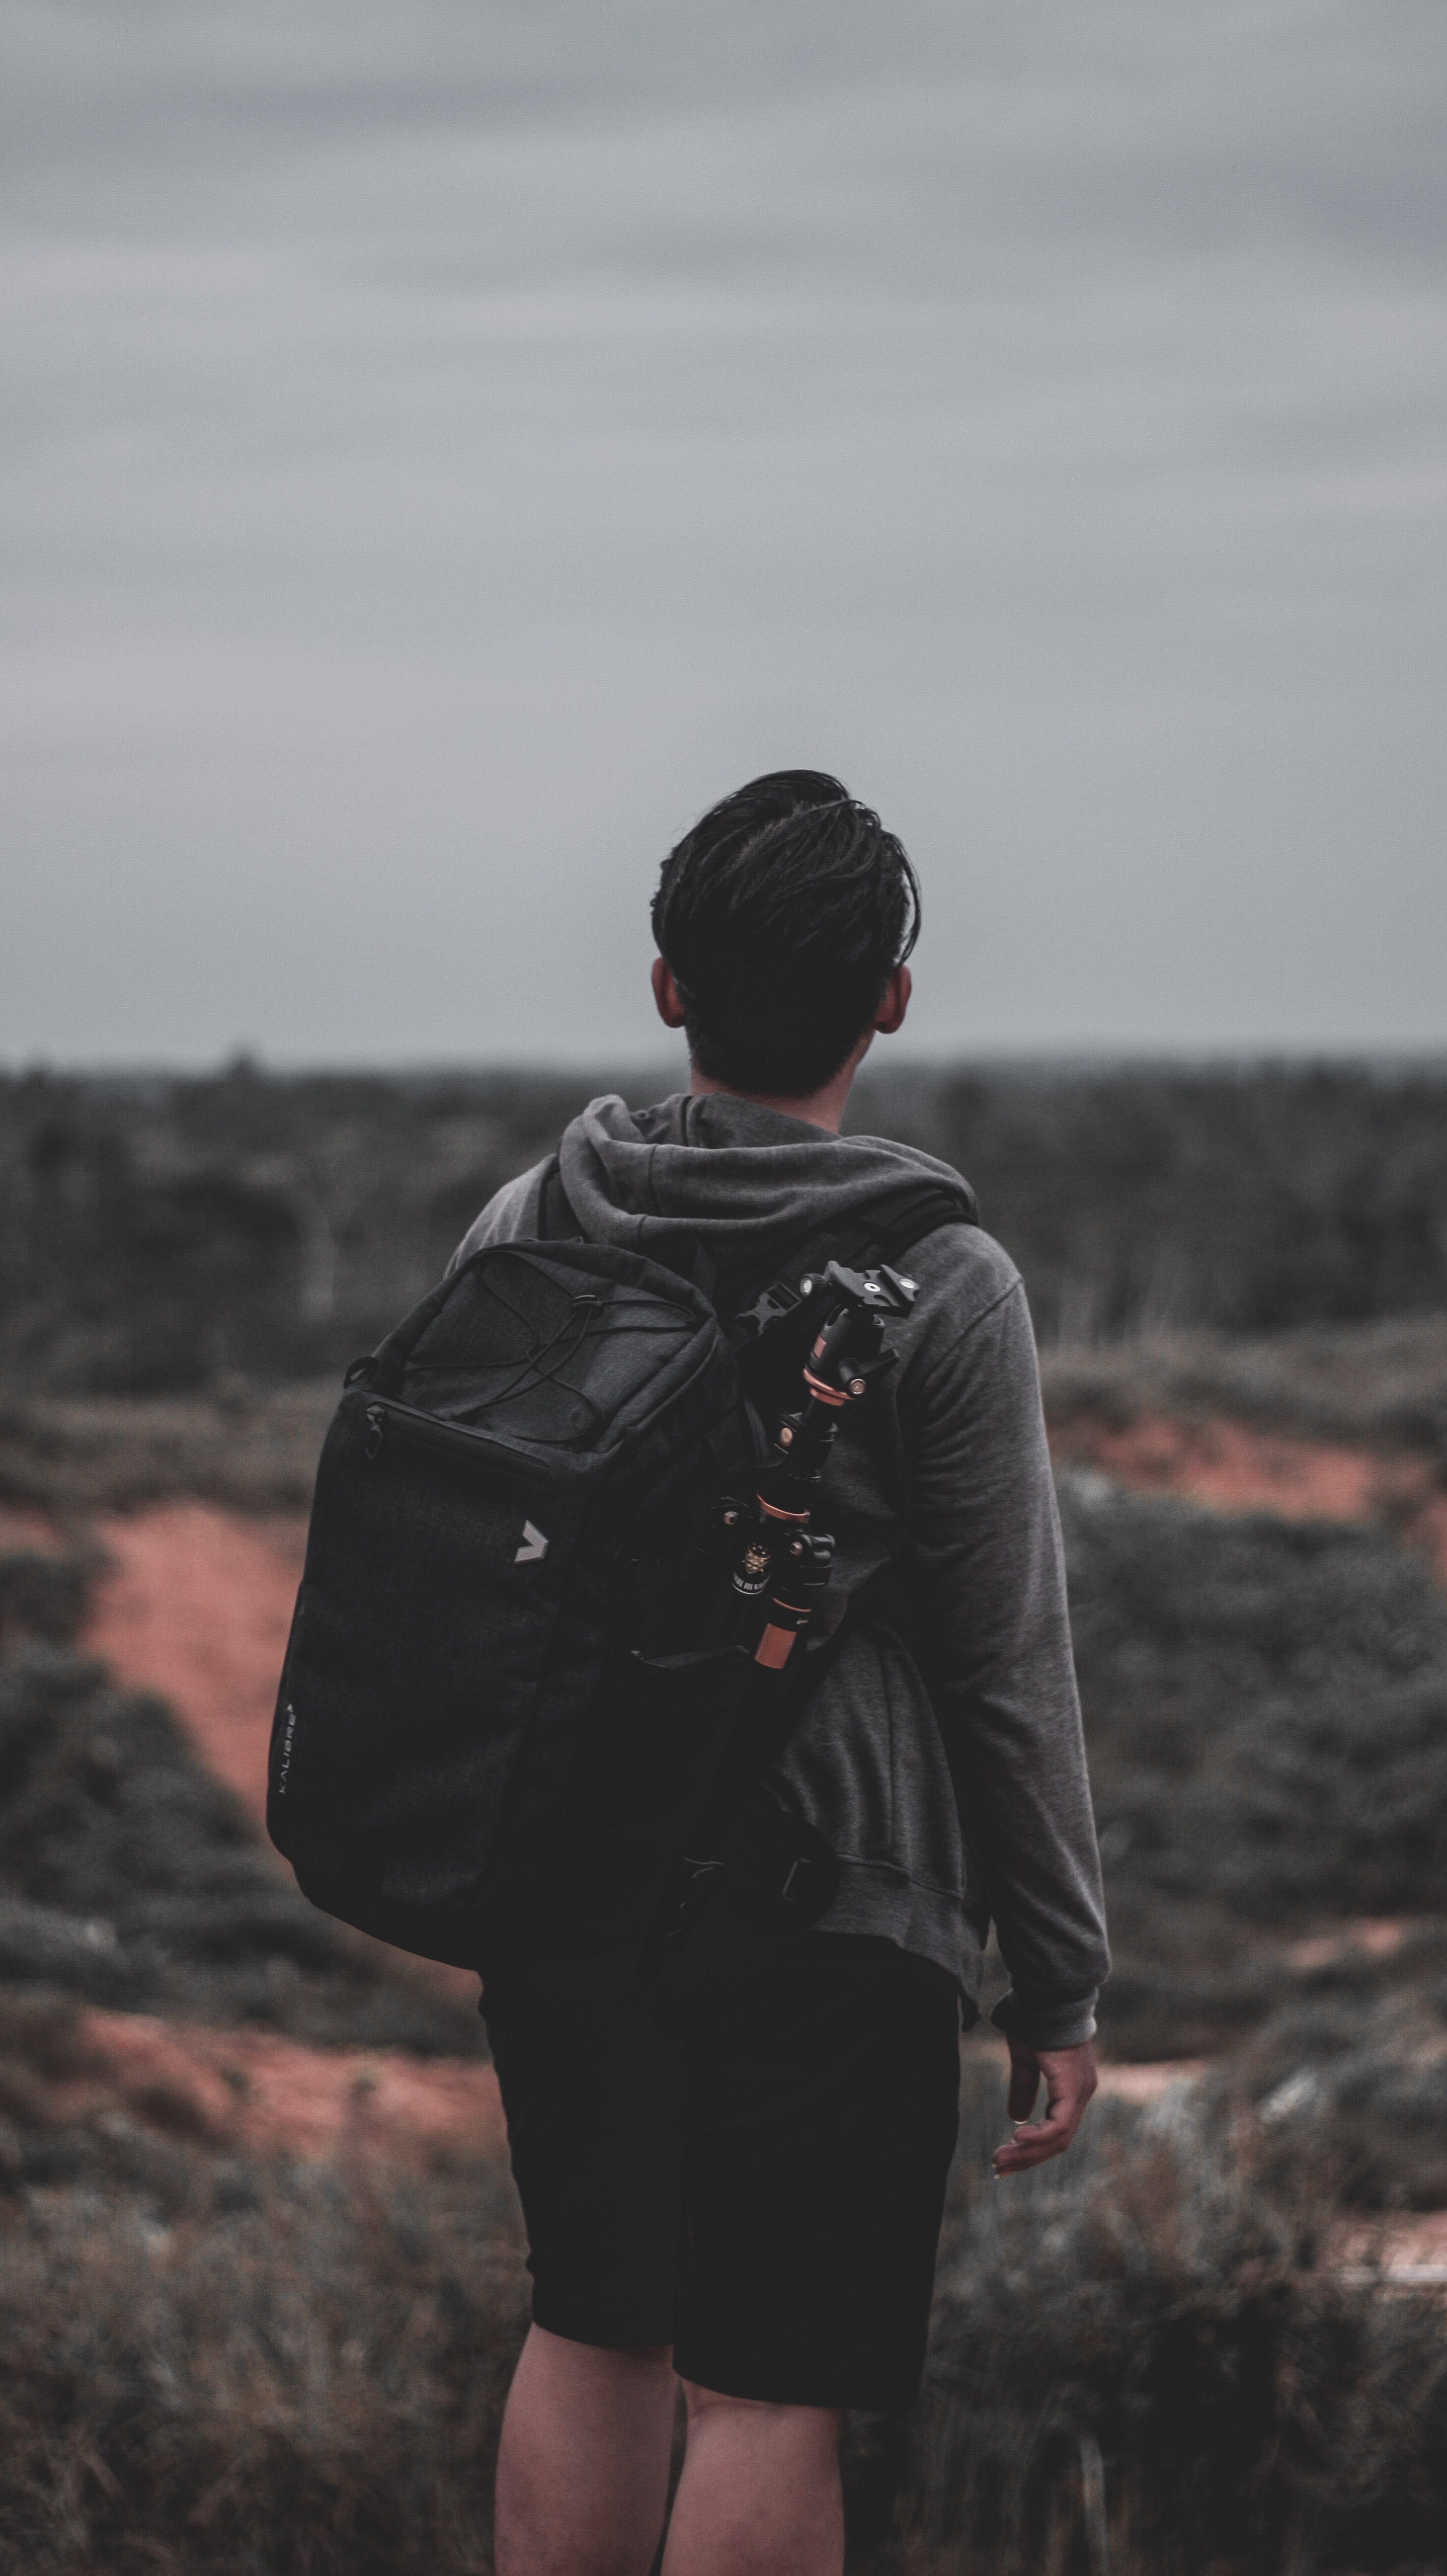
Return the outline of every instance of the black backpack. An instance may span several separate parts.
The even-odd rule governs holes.
[[[765,1684],[722,1624],[717,1498],[750,1485],[768,1413],[798,1383],[809,1331],[796,1280],[823,1260],[896,1262],[942,1224],[974,1222],[969,1191],[925,1182],[885,1227],[809,1238],[771,1282],[712,1278],[693,1238],[679,1232],[654,1259],[580,1239],[553,1163],[544,1180],[540,1237],[484,1247],[450,1275],[366,1359],[353,1364],[321,1452],[305,1562],[272,1728],[266,1822],[305,1894],[326,1912],[409,1951],[473,1968],[508,1948],[608,1947],[641,1937]],[[766,1709],[772,1735],[788,1730],[829,1657],[797,1652]]]

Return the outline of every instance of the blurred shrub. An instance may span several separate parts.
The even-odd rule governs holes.
[[[1048,1419],[1062,1428],[1085,1414],[1117,1429],[1150,1412],[1191,1422],[1222,1414],[1320,1439],[1361,1443],[1386,1450],[1434,1453],[1447,1464],[1447,1312],[1357,1325],[1300,1327],[1255,1339],[1208,1331],[1156,1333],[1120,1343],[1048,1347],[1042,1354],[1042,1380]]]
[[[0,1375],[14,1388],[139,1393],[198,1388],[240,1373],[281,1380],[333,1369],[370,1343],[432,1284],[471,1217],[503,1179],[546,1151],[589,1087],[546,1077],[265,1076],[243,1059],[215,1078],[0,1077]]]
[[[984,1223],[1005,1243],[1023,1270],[1042,1341],[1084,1343],[1200,1323],[1242,1332],[1421,1312],[1447,1305],[1447,1071],[1439,1062],[1393,1068],[1346,1062],[1193,1066],[1030,1063],[891,1070],[872,1059],[856,1089],[850,1124],[911,1140],[957,1164],[976,1186]]]
[[[1005,2131],[1003,2088],[993,2069],[980,2069],[965,2083],[965,2148],[943,2246],[925,2401],[913,2430],[901,2509],[909,2540],[875,2559],[878,2566],[1012,2576],[1105,2567],[1163,2576],[1229,2566],[1252,2572],[1438,2567],[1447,2526],[1447,2321],[1438,2300],[1347,2285],[1322,2266],[1333,2214],[1319,2159],[1276,2160],[1225,2091],[1178,2088],[1143,2115],[1098,2103],[1069,2158],[999,2189],[985,2181],[987,2148]]]
[[[374,1340],[433,1282],[472,1217],[501,1182],[541,1157],[592,1091],[619,1087],[616,1075],[271,1076],[242,1061],[215,1078],[0,1077],[0,1381],[33,1392],[153,1392],[202,1387],[237,1371],[276,1381],[331,1370]],[[917,1143],[962,1167],[978,1189],[984,1221],[1020,1262],[1044,1342],[1088,1343],[1206,1323],[1240,1332],[1421,1313],[1447,1304],[1447,1072],[1351,1065],[1090,1068],[1047,1064],[865,1070],[851,1124]],[[678,1084],[677,1066],[621,1085],[640,1101]]]
[[[339,1395],[336,1376],[263,1391],[227,1380],[214,1392],[166,1396],[11,1397],[0,1402],[0,1500],[43,1507],[73,1517],[179,1494],[251,1511],[303,1511],[309,1506],[318,1452]]]
[[[408,2046],[426,2053],[481,2054],[481,2026],[466,2000],[416,1984],[394,1956],[351,1935],[304,1900],[233,1797],[198,1761],[160,1701],[115,1692],[97,1667],[61,1650],[33,1644],[0,1662],[0,1982],[54,1987],[103,2005],[186,2014],[217,2023],[246,2021],[323,2042]]]
[[[1211,2048],[1258,2023],[1313,1981],[1284,1957],[1284,1936],[1342,1917],[1429,1913],[1440,1905],[1447,1864],[1447,1605],[1419,1562],[1377,1530],[1214,1514],[1173,1499],[1124,1494],[1088,1473],[1060,1477],[1075,1642],[1116,1965],[1102,2002],[1102,2027],[1116,2054],[1165,2057]],[[1377,1980],[1378,1972],[1361,1963],[1335,1973]]]
[[[87,1587],[97,1568],[97,1551],[86,1545],[47,1550],[0,1542],[0,1646],[27,1636],[64,1646],[74,1641],[85,1614]]]
[[[9,2576],[143,2576],[201,2568],[223,2576],[480,2576],[489,2566],[490,2489],[502,2398],[523,2330],[521,2259],[503,2175],[491,2167],[434,2174],[427,2183],[336,2168],[268,2165],[155,2149],[122,2186],[112,2163],[80,2188],[21,2187],[0,2240],[0,2568]]]
[[[924,2401],[913,2419],[851,2424],[847,2476],[854,2576],[1096,2576],[1105,2540],[1116,2576],[1190,2576],[1227,2567],[1265,2576],[1438,2567],[1447,2520],[1447,2321],[1439,2300],[1339,2279],[1324,2265],[1335,2213],[1321,2170],[1260,2129],[1225,2091],[1176,2091],[1145,2113],[1098,2103],[1070,2159],[998,2190],[988,2180],[988,2151],[1006,2128],[1001,2077],[967,2049],[961,2151],[952,2182]],[[502,2395],[524,2326],[524,2284],[514,2204],[499,2165],[442,2166],[424,2180],[359,2165],[291,2166],[142,2137],[111,2120],[88,2138],[89,2164],[24,2170],[0,2154],[0,2571],[9,2576],[137,2576],[157,2569],[257,2576],[486,2576],[492,2467]]]
[[[1069,1563],[1072,1623],[1101,1833],[1115,1892],[1218,1902],[1261,1923],[1282,1923],[1310,1912],[1382,1914],[1431,1908],[1447,1877],[1447,1606],[1423,1566],[1375,1530],[1212,1513],[1172,1499],[1126,1495],[1085,1474],[1059,1480]]]
[[[1285,2005],[1271,2017],[1244,2053],[1235,2071],[1268,2136],[1294,2155],[1327,2155],[1343,2199],[1360,2208],[1394,2210],[1447,2208],[1447,1925],[1424,1926],[1394,1962],[1395,1980],[1373,1996],[1319,1990]]]

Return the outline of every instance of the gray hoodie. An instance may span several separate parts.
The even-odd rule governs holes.
[[[818,1930],[879,1935],[946,1968],[975,2018],[982,1946],[992,1917],[1014,1989],[993,2018],[1038,2046],[1068,2046],[1091,2036],[1096,1990],[1108,1967],[1099,1871],[1068,1625],[1062,1555],[1031,1327],[1021,1280],[1003,1249],[978,1228],[948,1226],[914,1247],[906,1266],[920,1288],[912,1316],[889,1331],[899,1364],[841,1424],[817,1518],[835,1537],[838,1602],[905,1544],[928,1629],[933,1697],[901,1639],[873,1626],[851,1634],[810,1702],[779,1769],[793,1803],[826,1837],[841,1860],[841,1890]],[[567,1129],[560,1147],[562,1183],[587,1238],[646,1253],[662,1228],[684,1226],[762,1279],[808,1233],[849,1224],[861,1209],[887,1227],[890,1197],[958,1176],[926,1154],[881,1138],[839,1136],[721,1093],[631,1112],[618,1096],[596,1099]],[[488,1243],[537,1233],[541,1165],[502,1188],[468,1232],[458,1259]]]

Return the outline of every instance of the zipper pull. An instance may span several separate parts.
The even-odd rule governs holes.
[[[366,1459],[375,1460],[382,1445],[384,1429],[384,1417],[380,1406],[374,1405],[367,1408],[367,1417],[369,1428],[365,1451]]]

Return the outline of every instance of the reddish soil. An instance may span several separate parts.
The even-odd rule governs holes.
[[[56,1556],[64,1553],[65,1542],[61,1533],[49,1516],[41,1512],[17,1506],[0,1504],[0,1555],[29,1555]]]
[[[1356,1918],[1322,1934],[1293,1942],[1284,1953],[1289,1964],[1299,1970],[1310,1970],[1328,1965],[1353,1953],[1378,1958],[1394,1955],[1405,1943],[1410,1925],[1398,1918]]]
[[[1120,1429],[1085,1415],[1052,1432],[1052,1449],[1058,1461],[1091,1465],[1134,1490],[1174,1492],[1227,1512],[1270,1511],[1297,1518],[1386,1521],[1405,1541],[1422,1549],[1447,1582],[1447,1497],[1439,1491],[1431,1461],[1255,1430],[1225,1417],[1193,1422],[1149,1414]]]
[[[51,2119],[72,2120],[118,2109],[142,2124],[218,2146],[281,2147],[311,2158],[354,2146],[386,2153],[499,2153],[505,2133],[496,2077],[490,2066],[410,2058],[394,2051],[322,2051],[264,2032],[167,2023],[148,2016],[86,2009],[79,2018],[73,2071],[48,2088],[46,2107]],[[1102,2065],[1101,2094],[1139,2104],[1153,2102],[1173,2083],[1193,2080],[1208,2070],[1206,2060]],[[992,2039],[981,2044],[1005,2064],[1004,2044]]]
[[[1447,2210],[1383,2218],[1370,2222],[1352,2223],[1339,2231],[1332,2249],[1333,2259],[1345,2272],[1366,2277],[1381,2271],[1405,2287],[1447,2289]]]
[[[258,1817],[265,1810],[267,1742],[304,1548],[305,1524],[299,1521],[260,1521],[195,1502],[167,1502],[131,1515],[106,1517],[96,1530],[110,1564],[95,1587],[82,1645],[103,1660],[126,1687],[156,1691],[169,1702],[210,1766]]]
[[[94,1587],[81,1646],[104,1661],[121,1685],[165,1697],[204,1761],[260,1820],[265,1815],[267,1743],[304,1550],[306,1523],[299,1519],[261,1520],[199,1502],[173,1501],[101,1520],[95,1529],[109,1563]],[[471,1972],[417,1959],[408,1970],[429,1983],[474,1995],[477,1981]]]
[[[170,2024],[144,2016],[88,2010],[80,2018],[73,2071],[47,2088],[46,2110],[58,2123],[119,2111],[141,2124],[217,2147],[284,2148],[311,2158],[350,2149],[398,2157],[489,2156],[502,2152],[505,2131],[493,2068],[444,2060],[419,2061],[392,2051],[319,2051],[267,2033]]]
[[[1192,2081],[1207,2072],[1211,2061],[1203,2058],[1185,2058],[1178,2060],[1143,2062],[1101,2062],[1098,2067],[1101,2095],[1143,2105],[1155,2101],[1173,2082]],[[995,2061],[1002,2074],[1008,2071],[1008,2047],[999,2033],[977,2027],[963,2042],[969,2057],[985,2056]]]
[[[1099,2068],[1101,2095],[1135,2104],[1147,2104],[1156,2100],[1173,2083],[1194,2081],[1207,2071],[1210,2061],[1198,2058],[1138,2063],[1102,2063]]]

